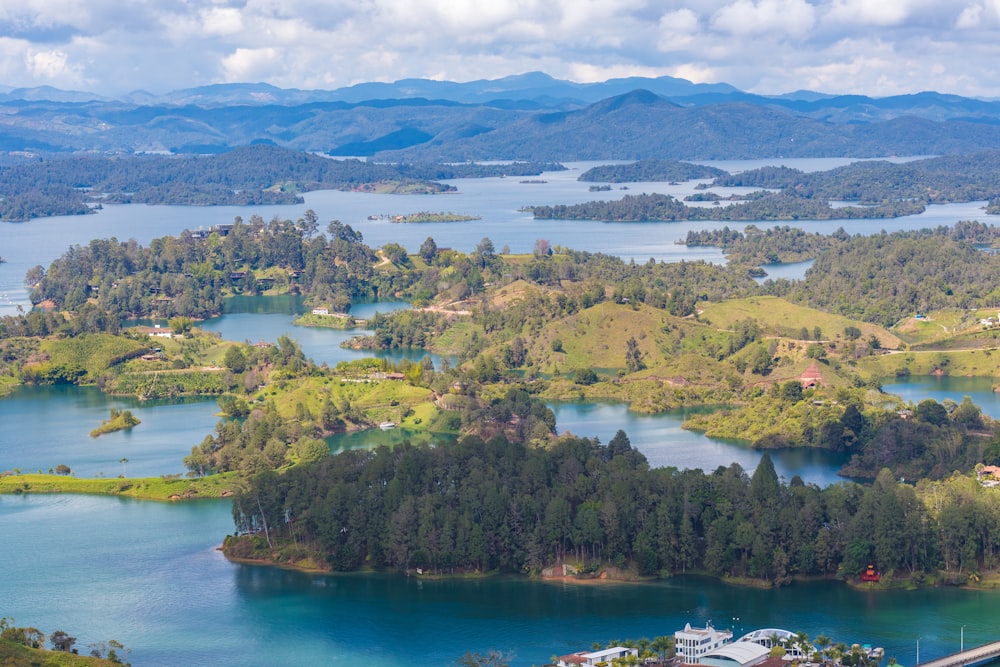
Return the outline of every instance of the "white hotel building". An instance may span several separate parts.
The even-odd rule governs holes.
[[[718,630],[707,624],[705,628],[692,628],[688,622],[684,629],[675,632],[675,649],[683,664],[698,664],[703,656],[718,649],[732,640],[733,632],[726,630]]]

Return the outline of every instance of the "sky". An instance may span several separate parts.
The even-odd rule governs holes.
[[[806,89],[835,94],[862,94],[879,97],[930,90],[975,97],[1000,98],[1000,0],[434,0],[0,0],[0,85],[11,87],[49,86],[114,95],[140,90],[159,93],[213,83],[266,82],[283,88],[332,89],[367,81],[394,81],[410,77],[457,81],[489,79],[539,70],[559,79],[590,82],[625,76],[672,76],[705,83],[727,83],[758,94],[778,94]]]

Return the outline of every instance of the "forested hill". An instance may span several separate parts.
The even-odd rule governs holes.
[[[380,154],[380,159],[428,159],[451,161],[496,157],[538,160],[583,160],[665,158],[682,160],[703,159],[746,159],[833,156],[876,157],[891,155],[932,155],[970,153],[1000,146],[1000,125],[960,121],[938,122],[916,118],[898,118],[881,122],[850,124],[833,124],[799,116],[783,110],[743,103],[729,103],[697,107],[681,107],[642,90],[612,100],[607,100],[576,111],[535,113],[470,136],[451,137]]]
[[[500,99],[468,103],[428,99],[402,99],[292,104],[200,106],[192,104],[149,104],[102,101],[71,102],[15,100],[0,103],[5,122],[0,138],[0,150],[37,152],[135,152],[210,153],[261,142],[304,151],[377,156],[380,161],[420,161],[447,162],[494,159],[563,160],[666,158],[687,160],[783,157],[919,155],[959,154],[1000,147],[1000,113],[985,103],[969,108],[968,113],[932,114],[928,117],[906,116],[906,106],[898,106],[871,122],[851,114],[848,122],[829,122],[828,117],[844,118],[845,111],[832,100],[827,115],[819,102],[802,109],[792,103],[745,96],[722,96],[693,105],[690,100],[665,98],[647,90],[638,89],[591,103],[561,103],[554,107],[521,99]],[[926,109],[915,105],[915,113]]]
[[[764,167],[733,174],[720,175],[715,178],[712,185],[729,187],[738,186],[780,189],[805,197],[875,204],[897,200],[906,200],[930,203],[941,203],[992,199],[1000,195],[1000,149],[965,155],[952,155],[898,163],[886,161],[861,161],[826,171],[806,172],[786,167]]]
[[[90,209],[88,204],[129,203],[197,205],[248,205],[302,202],[300,193],[318,189],[349,189],[368,184],[393,181],[418,185],[424,191],[446,191],[454,188],[435,182],[440,179],[509,175],[536,175],[545,170],[563,169],[560,165],[519,163],[499,165],[382,164],[354,159],[334,160],[275,146],[261,144],[239,148],[218,155],[188,156],[151,155],[108,157],[60,157],[38,160],[0,168],[0,220],[23,220],[42,216],[87,213]]]
[[[532,448],[495,438],[485,442],[477,438],[431,447],[400,446],[369,451],[349,451],[287,472],[259,474],[233,502],[237,531],[252,533],[243,539],[226,538],[228,556],[271,558],[267,542],[294,543],[317,549],[336,570],[353,570],[362,566],[416,568],[433,573],[476,571],[535,572],[554,562],[631,564],[643,575],[690,571],[784,583],[794,575],[857,575],[873,559],[885,573],[931,571],[940,564],[975,567],[983,544],[993,544],[996,522],[986,521],[983,535],[974,534],[971,520],[957,521],[952,514],[968,517],[989,511],[989,499],[959,491],[963,481],[937,488],[936,512],[930,511],[913,487],[899,484],[886,469],[871,486],[833,485],[822,490],[795,478],[787,485],[780,483],[769,457],[764,457],[751,477],[735,464],[706,475],[701,470],[651,469],[620,430],[606,447],[588,439],[565,438],[550,448]]]

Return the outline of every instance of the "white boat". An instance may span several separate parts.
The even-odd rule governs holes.
[[[384,431],[394,429],[396,426],[395,422],[387,421],[379,424],[379,428]]]

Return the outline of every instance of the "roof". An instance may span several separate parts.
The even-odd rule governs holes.
[[[702,660],[709,658],[726,658],[737,662],[742,665],[758,661],[765,657],[770,653],[770,649],[749,641],[739,641],[727,644],[700,657]]]
[[[769,640],[775,637],[779,640],[786,640],[792,638],[797,638],[796,633],[783,629],[768,628],[764,629],[759,629],[746,634],[737,641],[742,642],[757,642],[758,640],[765,639]]]

